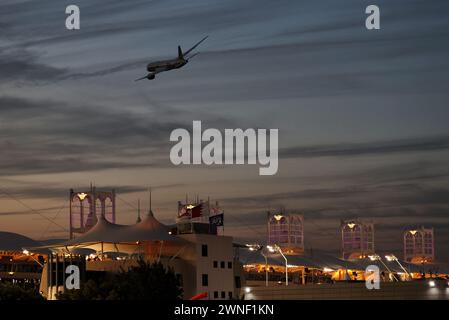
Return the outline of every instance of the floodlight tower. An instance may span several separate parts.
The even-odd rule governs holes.
[[[91,186],[90,190],[87,191],[77,192],[70,188],[70,209],[69,213],[70,225],[70,239],[86,232],[95,225],[99,217],[103,216],[107,220],[110,222],[115,223],[116,215],[116,205],[115,190],[107,191],[100,191]]]
[[[403,236],[404,240],[404,260],[408,262],[420,264],[431,263],[434,261],[435,257],[434,236],[434,232],[433,228],[426,228],[422,226],[422,227],[414,229],[410,229],[405,231]]]
[[[275,213],[267,212],[267,219],[268,245],[274,246],[275,245],[279,246],[284,254],[299,254],[304,252],[304,220],[302,215],[298,214],[293,214]]]
[[[372,223],[362,222],[358,220],[348,220],[346,221],[342,221],[341,225],[342,241],[342,258],[350,260],[364,258],[375,253],[374,244],[374,224]]]

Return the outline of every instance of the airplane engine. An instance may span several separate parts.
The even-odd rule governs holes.
[[[149,74],[147,77],[148,80],[151,80],[155,79],[155,75],[153,74]]]

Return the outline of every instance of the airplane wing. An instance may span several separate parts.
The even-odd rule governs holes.
[[[207,36],[206,36],[202,39],[192,47],[190,49],[183,53],[185,57],[187,55],[199,45],[205,40],[209,37]]]
[[[199,52],[195,53],[190,56],[186,58],[189,60],[193,58],[193,57],[199,54]]]

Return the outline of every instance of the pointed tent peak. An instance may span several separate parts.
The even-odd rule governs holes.
[[[93,232],[96,230],[107,228],[114,229],[123,227],[127,227],[127,225],[122,225],[113,223],[106,219],[107,218],[103,215],[100,215],[97,219],[97,220],[96,224],[85,233],[86,234]]]
[[[70,240],[65,243],[65,245],[71,245],[83,243],[104,242],[117,242],[117,236],[119,232],[125,229],[130,228],[130,226],[117,224],[108,221],[105,217],[100,215],[97,220],[97,223],[85,233],[76,238]]]
[[[120,237],[124,240],[133,241],[183,241],[183,240],[171,234],[170,233],[170,228],[160,222],[156,219],[151,210],[150,212],[152,213],[147,215],[143,218],[141,223],[134,225],[120,233]]]
[[[144,218],[140,224],[136,225],[136,227],[148,228],[150,230],[160,229],[161,230],[166,230],[168,227],[160,222],[156,219],[152,210],[151,210],[148,215]]]
[[[98,216],[91,213],[89,213],[87,217],[86,224],[84,225],[89,226],[90,226],[90,228],[94,227],[98,222],[99,221],[99,217],[96,217]],[[101,215],[100,214],[100,219],[103,218],[105,218]]]
[[[151,214],[152,212],[152,188],[150,187],[148,188],[149,196],[149,207],[148,214]]]
[[[136,223],[140,223],[142,221],[140,211],[140,198],[138,201],[138,205],[137,216]]]

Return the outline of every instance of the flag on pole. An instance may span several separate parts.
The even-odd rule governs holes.
[[[189,205],[179,205],[178,212],[178,216],[179,218],[183,217],[194,218],[201,217],[203,214],[203,204],[201,203],[197,205],[187,204]]]
[[[186,206],[184,205],[179,201],[178,204],[178,218],[184,217],[187,216]]]
[[[220,214],[219,214],[212,216],[209,217],[209,223],[212,225],[220,226],[224,226],[224,214],[222,213]]]
[[[201,202],[200,204],[193,207],[194,208],[187,209],[190,210],[190,214],[191,218],[195,218],[200,217],[202,216],[203,206],[203,205]]]

